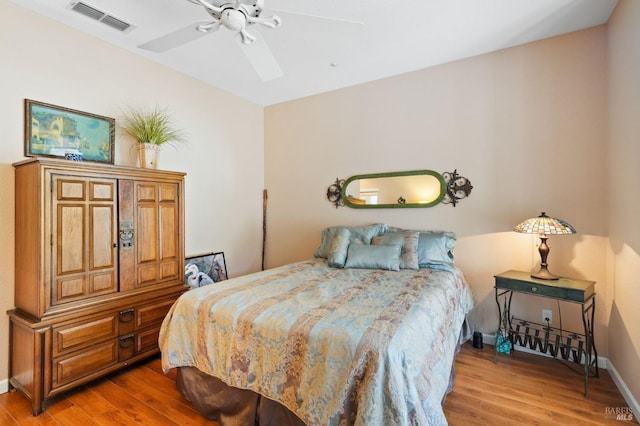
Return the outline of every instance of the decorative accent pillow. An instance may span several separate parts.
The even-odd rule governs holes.
[[[335,235],[338,230],[343,229],[349,230],[351,234],[350,241],[351,243],[356,242],[363,244],[369,245],[373,237],[385,232],[387,228],[387,224],[373,224],[375,225],[363,226],[337,226],[325,228],[321,234],[321,243],[313,255],[316,257],[323,258],[327,258],[329,249]]]
[[[401,245],[375,245],[351,244],[348,249],[347,259],[344,268],[379,269],[396,271],[400,271],[400,261]]]
[[[376,245],[381,244],[390,244],[401,245],[401,256],[400,269],[419,269],[418,254],[417,250],[419,239],[419,233],[415,231],[405,231],[403,232],[388,232],[382,235],[374,237],[372,240],[372,244]]]
[[[336,231],[335,235],[329,247],[327,260],[330,267],[343,268],[347,257],[347,252],[350,242],[351,233],[348,229],[344,228]]]
[[[418,250],[418,262],[420,268],[442,269],[449,270],[454,267],[454,259],[453,252],[456,242],[456,237],[455,233],[449,231],[435,230],[418,230],[413,232],[419,232]],[[406,231],[400,228],[389,227],[387,233]]]
[[[445,231],[431,231],[427,232],[420,232],[418,246],[418,260],[420,268],[426,268],[450,270],[454,265],[454,257],[452,251],[455,246],[456,240],[455,234]]]

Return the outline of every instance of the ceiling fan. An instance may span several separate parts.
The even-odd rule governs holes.
[[[283,71],[265,41],[257,31],[248,31],[247,28],[257,24],[274,29],[281,25],[281,19],[277,16],[261,16],[265,0],[186,0],[192,3],[203,7],[213,20],[194,23],[138,46],[139,48],[160,53],[182,45],[218,30],[222,26],[236,33],[235,37],[250,63],[263,81],[269,81],[283,76]],[[308,18],[319,18],[361,27],[363,23],[308,15],[294,14]]]

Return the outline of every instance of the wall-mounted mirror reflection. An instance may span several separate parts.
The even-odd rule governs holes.
[[[431,170],[416,171],[370,174],[353,176],[346,180],[342,188],[342,198],[345,205],[355,208],[430,207],[439,203],[446,194],[446,184],[441,174]]]

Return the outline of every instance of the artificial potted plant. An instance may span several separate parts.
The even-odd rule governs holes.
[[[125,110],[119,123],[120,129],[126,134],[134,138],[137,142],[138,156],[141,168],[157,168],[160,148],[163,144],[174,144],[186,142],[183,132],[175,127],[167,109],[156,106],[155,108],[149,110],[138,107],[129,107]]]

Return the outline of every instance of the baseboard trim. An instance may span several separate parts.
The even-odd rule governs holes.
[[[8,392],[9,388],[9,383],[8,379],[7,379],[0,381],[0,394],[3,394]]]
[[[612,378],[613,381],[634,415],[635,419],[640,419],[640,405],[633,395],[621,376],[614,366],[608,358],[599,356],[597,361],[599,368],[607,370]],[[522,352],[551,358],[555,358],[549,353],[544,353],[532,350],[528,348],[517,345],[513,347],[515,351]],[[483,342],[490,345],[494,345],[495,341],[494,335],[483,334]]]
[[[609,362],[609,366],[608,370],[614,382],[618,388],[629,407],[632,411],[634,415],[636,420],[640,419],[640,403],[635,399],[630,390],[613,364],[614,363]]]

